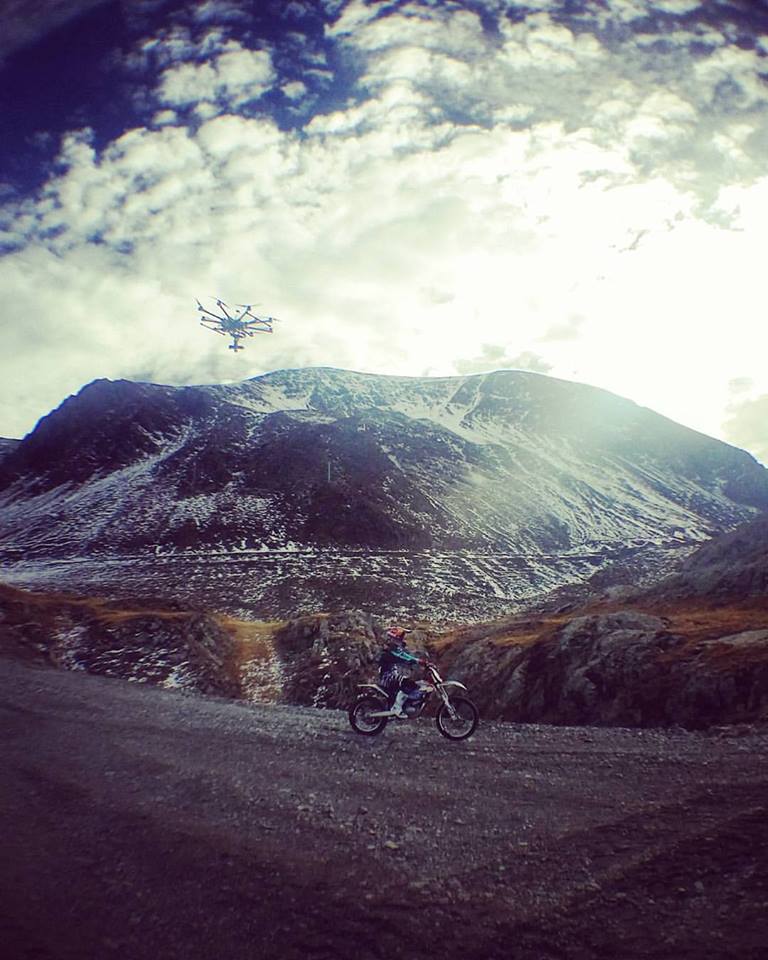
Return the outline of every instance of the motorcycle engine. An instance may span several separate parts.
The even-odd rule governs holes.
[[[410,694],[403,707],[405,713],[409,716],[414,716],[418,714],[422,708],[426,696],[420,691],[416,691]]]

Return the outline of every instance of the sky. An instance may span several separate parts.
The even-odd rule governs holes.
[[[171,0],[0,0],[0,296],[0,436],[21,437],[69,394],[100,376],[183,384],[235,381],[276,369],[321,365],[394,375],[448,376],[511,368],[531,370],[608,389],[688,426],[744,448],[768,463],[768,2],[761,0],[294,0],[175,2]],[[195,299],[217,296],[279,318],[272,334],[257,335],[236,355],[225,339],[199,326]]]

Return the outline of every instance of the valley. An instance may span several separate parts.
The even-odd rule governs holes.
[[[577,551],[553,555],[457,551],[440,551],[311,549],[208,551],[88,557],[8,562],[3,569],[3,582],[31,589],[65,591],[118,598],[150,600],[173,598],[176,602],[223,612],[232,616],[257,619],[286,618],[328,609],[357,609],[385,619],[405,618],[443,623],[490,619],[518,610],[534,598],[567,584],[584,583],[599,570],[623,581],[632,574],[634,582],[666,568],[691,550],[680,544],[642,546],[608,545],[603,550]]]

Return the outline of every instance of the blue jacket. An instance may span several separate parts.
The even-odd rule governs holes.
[[[398,674],[403,667],[417,664],[421,658],[402,648],[396,647],[390,647],[382,651],[378,659],[380,670],[382,676],[397,672]]]

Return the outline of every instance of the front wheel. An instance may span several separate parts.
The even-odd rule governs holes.
[[[468,738],[476,729],[479,718],[479,711],[473,702],[465,697],[452,697],[450,702],[455,716],[451,717],[451,712],[445,703],[441,704],[436,716],[436,722],[438,729],[443,736],[451,740],[462,740]]]
[[[378,734],[383,730],[387,722],[387,717],[375,717],[370,715],[386,709],[386,705],[381,698],[370,695],[363,695],[354,702],[349,711],[349,720],[352,727],[357,733],[370,736]]]

